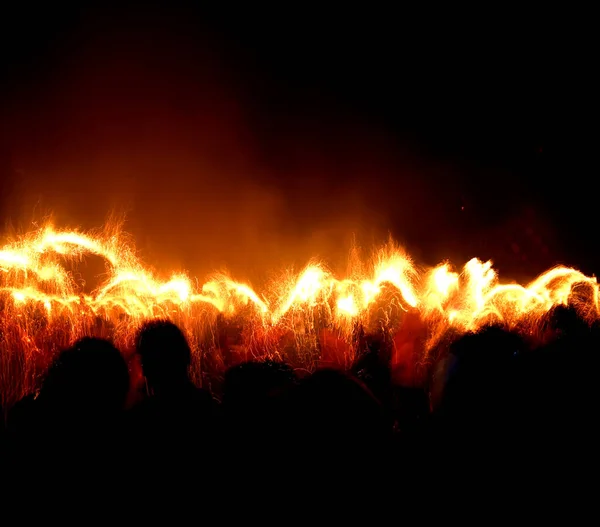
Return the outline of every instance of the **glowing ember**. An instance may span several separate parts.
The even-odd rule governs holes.
[[[350,351],[354,349],[356,327],[385,327],[393,332],[405,311],[416,314],[426,329],[425,353],[450,327],[460,333],[493,323],[530,332],[535,331],[542,316],[555,305],[572,303],[587,320],[595,320],[599,314],[597,281],[573,269],[562,267],[551,269],[526,286],[500,283],[491,263],[472,259],[458,273],[446,262],[433,269],[419,269],[402,250],[390,243],[376,252],[368,263],[360,265],[361,273],[338,279],[322,263],[313,262],[300,272],[274,281],[260,293],[226,275],[216,275],[199,287],[185,274],[177,274],[162,282],[137,258],[133,246],[117,231],[108,229],[100,234],[58,230],[48,225],[0,248],[0,375],[4,376],[3,385],[14,384],[15,362],[21,375],[26,374],[25,385],[33,384],[36,373],[55,349],[66,345],[84,334],[101,333],[112,336],[119,345],[127,347],[140,321],[153,317],[169,317],[186,329],[196,350],[222,347],[217,341],[215,328],[225,320],[235,320],[242,336],[242,345],[253,354],[284,356],[293,347],[298,354],[318,353],[320,333],[327,331],[346,342]],[[75,262],[90,254],[105,258],[107,269],[105,281],[93,292],[85,294],[69,269],[69,261]],[[575,286],[579,288],[577,298],[573,294]]]

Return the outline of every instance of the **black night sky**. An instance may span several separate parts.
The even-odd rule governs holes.
[[[587,273],[598,273],[595,227],[597,212],[597,85],[585,13],[506,12],[414,13],[399,8],[375,9],[231,10],[227,15],[157,5],[137,8],[11,8],[3,13],[0,178],[0,221],[20,227],[52,211],[61,224],[98,227],[112,209],[127,215],[126,229],[133,234],[145,259],[160,266],[179,266],[201,273],[225,264],[239,276],[284,263],[303,263],[314,253],[335,259],[347,251],[353,232],[365,246],[390,234],[421,262],[432,265],[447,257],[459,264],[474,256],[494,260],[503,277],[530,278],[558,262],[575,266]]]

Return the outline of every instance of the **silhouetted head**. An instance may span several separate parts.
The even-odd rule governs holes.
[[[295,431],[293,440],[300,441],[301,448],[306,449],[316,448],[320,451],[330,451],[332,455],[344,457],[348,452],[371,448],[377,445],[383,450],[388,430],[388,423],[380,403],[360,381],[340,371],[327,369],[318,371],[301,382],[293,397],[293,426]]]
[[[107,340],[95,338],[83,338],[75,343],[72,347],[62,352],[52,364],[49,370],[40,394],[40,399],[58,413],[78,412],[78,417],[86,417],[95,418],[102,414],[112,414],[123,410],[129,387],[129,375],[127,365],[119,350]]]
[[[594,414],[598,399],[597,383],[599,360],[598,349],[600,342],[597,324],[586,321],[573,306],[559,305],[548,311],[546,319],[553,336],[545,345],[532,354],[528,363],[527,379],[528,395],[538,415],[544,414],[547,428],[553,428],[553,434],[567,422],[589,422],[589,415]]]
[[[294,385],[296,378],[294,372],[289,365],[279,362],[267,360],[258,362],[246,362],[235,366],[226,371],[223,388],[223,404],[230,408],[248,408],[263,403],[268,399],[279,395]]]
[[[491,364],[502,358],[513,356],[523,350],[525,345],[520,336],[500,326],[489,326],[483,328],[476,332],[465,334],[450,345],[450,353],[462,363],[482,363]]]
[[[559,338],[563,338],[580,339],[589,337],[591,332],[591,326],[580,315],[574,306],[558,305],[552,308],[547,314],[548,325],[550,330],[554,332]]]
[[[180,383],[188,380],[188,370],[191,360],[191,351],[187,339],[179,327],[170,321],[157,320],[145,323],[137,334],[136,348],[140,356],[143,372],[150,387],[154,389]]]
[[[391,358],[391,353],[388,346],[384,345],[380,340],[373,339],[368,342],[368,347],[366,352],[359,356],[352,366],[351,371],[354,376],[362,381],[376,396],[381,401],[390,402],[392,381],[390,364]]]
[[[466,334],[451,345],[450,364],[439,410],[441,415],[458,431],[460,425],[478,426],[494,422],[502,426],[500,415],[507,416],[510,412],[514,397],[515,377],[519,358],[524,351],[525,344],[519,336],[498,327],[488,327],[476,333]]]

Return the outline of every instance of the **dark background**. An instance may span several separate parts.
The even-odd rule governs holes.
[[[474,256],[493,260],[504,277],[527,279],[560,262],[594,274],[600,263],[596,253],[597,102],[595,39],[585,12],[514,11],[415,12],[399,7],[349,10],[340,8],[232,9],[226,14],[171,6],[65,8],[55,4],[48,7],[9,7],[2,15],[0,222],[21,229],[52,212],[60,225],[101,226],[111,211],[127,214],[126,230],[133,234],[144,259],[163,269],[183,267],[198,275],[226,264],[238,277],[255,278],[284,264],[303,265],[312,254],[342,263],[354,235],[367,247],[391,234],[421,263],[434,264],[447,257],[459,265]]]

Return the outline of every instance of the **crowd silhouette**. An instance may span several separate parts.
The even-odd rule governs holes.
[[[596,425],[599,328],[580,319],[572,309],[560,306],[552,311],[544,322],[544,338],[535,341],[495,326],[451,340],[445,352],[437,354],[422,385],[396,385],[390,372],[389,355],[375,344],[349,372],[329,368],[301,374],[284,363],[267,360],[241,363],[227,370],[218,395],[196,386],[189,377],[191,350],[182,331],[174,324],[163,320],[147,322],[137,334],[136,349],[144,378],[140,386],[131,382],[131,367],[117,348],[104,339],[84,338],[59,354],[49,369],[39,393],[28,395],[7,411],[1,431],[3,478],[19,488],[67,480],[76,485],[92,484],[144,488],[147,493],[203,487],[205,498],[212,489],[217,495],[291,493],[292,485],[320,489],[331,499],[332,489],[365,488],[378,491],[403,482],[406,491],[430,496],[435,492],[461,492],[469,500],[468,487],[503,487],[507,493],[559,486],[572,487],[595,475],[597,440]]]

